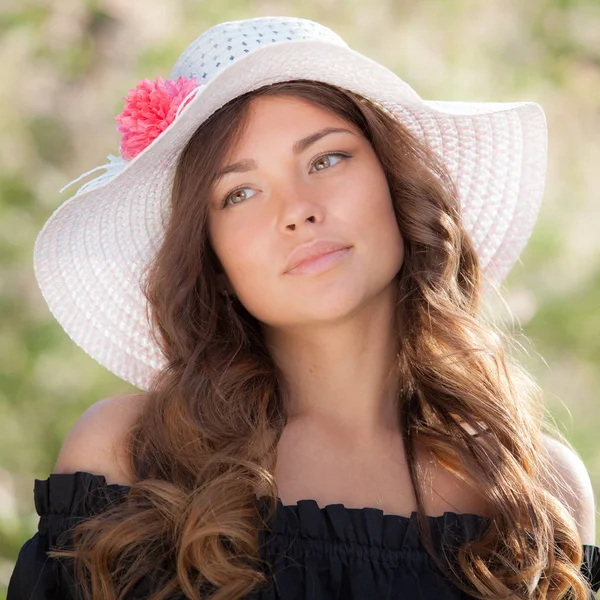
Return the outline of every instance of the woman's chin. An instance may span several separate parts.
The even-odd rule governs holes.
[[[282,327],[289,326],[303,326],[324,325],[341,323],[349,319],[360,311],[364,306],[364,298],[360,302],[357,298],[343,297],[330,298],[324,297],[313,297],[307,297],[304,302],[298,304],[297,300],[288,306],[286,312],[286,316],[282,318],[278,326]]]

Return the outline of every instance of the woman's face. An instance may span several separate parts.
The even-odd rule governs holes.
[[[208,222],[210,242],[226,273],[231,289],[250,313],[267,325],[283,328],[328,322],[353,314],[389,286],[402,265],[403,247],[384,173],[377,157],[367,140],[352,124],[305,100],[287,96],[256,97],[251,104],[246,127],[220,172],[227,170],[217,181],[211,193]],[[288,271],[291,255],[297,247],[319,240],[332,240],[350,248],[299,269]]]

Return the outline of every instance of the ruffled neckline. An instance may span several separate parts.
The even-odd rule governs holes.
[[[270,533],[285,537],[316,539],[338,543],[348,543],[381,546],[392,550],[410,547],[414,548],[421,547],[418,531],[417,511],[413,511],[410,515],[399,515],[386,513],[381,509],[373,507],[347,507],[342,502],[320,506],[315,499],[301,499],[293,504],[285,504],[278,496],[276,511],[265,525]],[[37,513],[42,517],[50,515],[72,518],[80,518],[97,514],[110,505],[122,501],[129,492],[130,486],[119,484],[108,484],[104,476],[80,471],[73,474],[52,474],[45,480],[35,479],[34,499]],[[427,515],[434,541],[439,544],[443,537],[447,542],[454,540],[458,542],[480,535],[491,517],[469,513],[446,512],[441,515]],[[261,511],[266,508],[266,498],[256,496],[256,502]]]
[[[383,509],[372,507],[348,507],[341,502],[320,506],[314,498],[301,499],[293,504],[285,504],[278,496],[277,509],[267,524],[267,531],[279,535],[372,545],[380,545],[392,549],[411,547],[422,548],[418,527],[418,514],[415,510],[408,515],[384,513]],[[107,484],[105,476],[82,471],[67,474],[50,474],[46,480],[34,479],[34,500],[36,511],[40,517],[66,517],[70,519],[84,518],[99,513],[112,504],[121,502],[131,489],[129,485]],[[461,542],[482,535],[492,518],[485,515],[447,511],[440,515],[426,515],[435,544],[441,543],[443,538],[446,543]],[[595,556],[600,554],[600,547],[590,544],[583,544],[587,554],[593,551]],[[260,510],[265,507],[264,497],[255,497]]]
[[[78,513],[85,514],[92,510],[105,508],[106,503],[118,501],[129,493],[131,486],[120,484],[107,484],[105,476],[82,471],[64,474],[51,473],[46,480],[34,479],[34,498],[38,514],[45,513],[51,508],[52,512],[73,515]],[[348,507],[342,503],[333,503],[321,506],[312,498],[300,499],[293,504],[284,504],[281,498],[277,497],[277,511],[300,516],[307,514],[333,514],[341,511],[353,516],[364,515],[374,515],[385,521],[400,520],[413,523],[417,518],[417,512],[413,511],[408,515],[385,513],[382,509],[374,507]],[[460,513],[447,511],[440,515],[425,515],[431,523],[452,521],[459,518],[474,522],[482,521],[488,522],[492,517],[471,513]],[[257,503],[263,507],[264,498],[256,496]]]
[[[268,531],[285,540],[318,540],[322,544],[338,546],[337,553],[343,552],[343,547],[354,549],[359,546],[382,550],[388,552],[387,558],[400,558],[407,553],[412,554],[416,551],[425,552],[418,525],[418,514],[415,510],[409,515],[402,515],[386,513],[381,509],[373,507],[348,507],[342,503],[336,503],[320,506],[315,499],[300,499],[294,504],[284,504],[278,497],[277,509],[268,523]],[[434,543],[438,548],[443,544],[451,547],[482,535],[492,517],[469,513],[459,513],[447,511],[440,515],[426,515]],[[261,498],[257,500],[263,506]]]
[[[342,502],[320,506],[315,499],[302,499],[293,504],[284,504],[278,497],[277,509],[260,534],[268,556],[282,556],[293,551],[303,557],[307,551],[325,558],[335,555],[339,559],[361,556],[372,561],[393,564],[423,562],[429,560],[420,536],[416,510],[409,515],[388,514],[376,507],[347,507]],[[119,484],[107,484],[105,476],[80,471],[69,474],[50,474],[46,480],[34,479],[34,500],[37,513],[40,517],[39,533],[54,536],[72,523],[100,512],[112,504],[122,502],[132,487]],[[441,515],[426,515],[434,543],[439,548],[443,545],[450,548],[483,534],[492,517],[470,513],[445,512]],[[583,571],[595,590],[600,587],[600,547],[590,544],[583,544]],[[263,498],[256,497],[259,507],[264,507]]]

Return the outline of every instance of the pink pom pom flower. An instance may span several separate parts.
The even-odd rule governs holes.
[[[129,90],[123,112],[115,117],[119,124],[116,129],[122,134],[120,147],[122,157],[126,160],[132,159],[144,149],[166,129],[174,120],[178,109],[188,94],[198,87],[197,83],[195,78],[185,78],[181,76],[175,81],[171,80],[164,80],[159,76],[155,82],[145,79],[140,81],[134,89]],[[186,104],[194,97],[190,96],[186,101]]]

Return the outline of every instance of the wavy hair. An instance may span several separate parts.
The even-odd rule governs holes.
[[[151,600],[162,600],[180,592],[189,598],[238,599],[270,583],[267,566],[260,556],[259,533],[277,507],[278,491],[274,475],[277,444],[287,420],[287,381],[266,349],[259,322],[238,301],[228,302],[217,287],[218,276],[223,273],[207,235],[207,198],[217,170],[246,124],[249,104],[256,96],[289,95],[307,100],[354,124],[372,144],[385,172],[405,250],[403,264],[397,278],[398,417],[417,503],[417,520],[427,552],[458,587],[474,597],[528,599],[588,598],[588,586],[580,571],[583,554],[576,523],[564,503],[543,484],[556,478],[541,433],[547,426],[540,388],[504,347],[507,336],[481,314],[481,271],[474,247],[463,225],[456,187],[439,157],[388,111],[366,99],[330,85],[309,81],[291,81],[264,87],[234,99],[211,116],[193,135],[180,156],[174,177],[169,220],[162,245],[146,271],[143,286],[156,339],[167,360],[145,395],[144,409],[126,439],[133,482],[124,501],[78,524],[72,532],[72,548],[52,551],[51,556],[71,558],[87,599],[123,600],[142,578],[152,580]],[[483,536],[460,545],[454,561],[442,560],[434,547],[425,512],[416,455],[417,446],[425,448],[446,469],[478,489],[490,506],[491,522]],[[257,509],[257,489],[266,501],[266,515]]]

